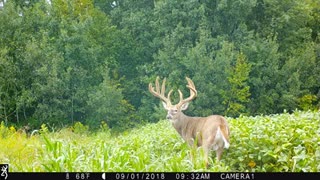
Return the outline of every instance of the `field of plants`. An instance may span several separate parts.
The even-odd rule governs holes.
[[[31,136],[19,132],[13,127],[6,127],[2,122],[0,128],[0,163],[9,163],[11,172],[86,172],[98,172],[102,171],[117,172],[168,172],[211,171],[216,172],[221,171],[228,172],[232,171],[255,172],[320,172],[320,112],[303,112],[297,111],[291,114],[287,113],[274,115],[249,117],[242,116],[236,119],[228,118],[231,134],[231,147],[224,152],[221,162],[216,162],[214,151],[210,159],[212,166],[206,170],[203,161],[202,151],[198,149],[191,149],[180,137],[168,121],[162,120],[157,123],[147,125],[115,135],[111,133],[106,124],[102,124],[100,130],[96,132],[90,132],[86,126],[78,122],[72,127],[52,132],[43,124],[39,131]],[[191,155],[198,158],[191,159]]]

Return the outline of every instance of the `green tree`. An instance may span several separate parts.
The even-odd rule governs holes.
[[[129,0],[109,1],[104,1],[96,0],[95,5],[109,16],[116,27],[120,29],[119,35],[117,35],[118,52],[116,57],[116,61],[118,66],[118,70],[115,74],[116,77],[121,80],[121,88],[124,88],[123,94],[126,100],[137,109],[141,106],[142,97],[145,95],[145,85],[141,80],[141,76],[145,76],[142,70],[144,66],[153,60],[153,56],[156,51],[156,48],[153,41],[155,34],[158,30],[153,27],[153,17],[154,2],[147,0],[133,1]]]
[[[1,121],[5,120],[5,125],[8,125],[9,120],[14,116],[15,109],[14,106],[14,98],[17,92],[15,91],[16,87],[16,82],[14,72],[15,74],[15,66],[10,57],[8,57],[8,50],[6,49],[1,49],[0,54],[0,117]]]
[[[98,127],[103,120],[110,128],[123,129],[130,127],[132,127],[134,123],[131,118],[130,114],[132,114],[133,107],[124,99],[123,95],[118,83],[111,80],[109,76],[108,70],[104,70],[104,79],[94,90],[89,93],[89,98],[87,104],[88,104],[87,113],[87,123],[94,127]]]
[[[250,92],[250,88],[247,83],[249,76],[251,66],[247,61],[246,56],[242,53],[240,52],[237,57],[236,63],[235,63],[234,67],[231,68],[230,76],[227,78],[230,84],[230,89],[229,89],[225,91],[223,104],[226,104],[227,108],[226,109],[225,114],[229,116],[236,116],[241,114],[242,113],[248,113],[248,110],[245,109],[247,105],[245,104],[249,102]]]
[[[1,26],[1,34],[4,34],[3,39],[0,43],[4,50],[1,55],[1,66],[8,66],[7,70],[11,73],[1,71],[13,77],[6,79],[1,92],[1,116],[5,117],[9,121],[18,121],[22,116],[24,120],[32,123],[36,126],[44,122],[51,124],[60,125],[77,121],[84,122],[89,115],[87,114],[88,110],[89,93],[103,81],[104,72],[102,72],[101,67],[106,66],[113,69],[111,74],[115,74],[119,70],[117,60],[121,51],[118,38],[118,32],[115,27],[111,25],[109,20],[105,14],[94,8],[92,1],[88,0],[76,1],[71,0],[69,1],[54,1],[50,3],[43,1],[35,3],[31,6],[20,9],[11,2],[5,4],[0,21],[6,25],[3,29]],[[13,34],[11,29],[15,29]],[[9,65],[13,66],[10,70]]]
[[[0,44],[1,53],[0,72],[1,85],[0,86],[0,105],[1,113],[0,117],[5,120],[6,123],[11,122],[19,122],[19,106],[21,99],[22,90],[25,89],[23,83],[28,81],[28,75],[24,74],[29,70],[25,70],[22,59],[25,46],[25,42],[28,38],[27,34],[23,30],[23,18],[19,14],[22,10],[18,7],[16,7],[14,3],[10,1],[5,3],[4,7],[0,11],[0,21],[1,25],[0,30],[1,37]],[[20,77],[26,77],[24,79]]]
[[[248,82],[250,89],[251,96],[250,97],[250,104],[247,106],[252,114],[268,114],[272,113],[277,112],[277,106],[280,95],[282,79],[280,77],[280,55],[278,49],[278,44],[274,40],[270,39],[256,38],[256,43],[246,47],[243,47],[243,52],[247,55],[249,63],[252,65],[250,75]]]
[[[221,114],[225,111],[225,107],[222,103],[224,99],[223,95],[229,86],[227,79],[230,75],[229,69],[234,58],[235,57],[233,44],[222,40],[220,41],[217,39],[203,39],[201,38],[199,43],[193,48],[189,52],[187,59],[187,64],[188,70],[192,72],[194,81],[197,88],[199,92],[199,94],[194,104],[195,107],[194,114],[205,116],[205,115],[216,114]],[[210,43],[217,45],[210,48],[205,44]]]

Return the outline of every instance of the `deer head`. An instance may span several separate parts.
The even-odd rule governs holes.
[[[165,93],[165,89],[166,77],[163,81],[160,90],[159,77],[157,77],[155,82],[156,90],[154,90],[154,88],[150,82],[149,87],[149,91],[155,96],[161,99],[162,101],[163,107],[168,111],[167,115],[167,119],[174,121],[179,119],[179,117],[182,111],[187,109],[190,101],[192,101],[197,95],[197,91],[193,82],[190,78],[186,77],[188,83],[187,86],[190,90],[190,95],[188,98],[184,99],[183,97],[183,93],[179,90],[178,89],[180,100],[177,104],[173,105],[172,104],[170,98],[171,93],[172,95],[173,90],[171,89],[168,94],[166,98]]]

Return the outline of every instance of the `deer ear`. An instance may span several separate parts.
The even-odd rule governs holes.
[[[181,110],[186,110],[188,107],[189,103],[186,103],[181,106]]]
[[[167,104],[165,102],[161,101],[163,105],[164,109],[168,110]]]

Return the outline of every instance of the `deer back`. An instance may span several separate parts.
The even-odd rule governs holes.
[[[217,115],[213,115],[206,117],[190,117],[182,114],[177,121],[173,122],[173,126],[186,142],[191,146],[195,145],[200,146],[206,146],[210,148],[214,148],[215,149],[221,146],[228,148],[229,146],[229,130],[227,122],[225,118],[221,116]]]

